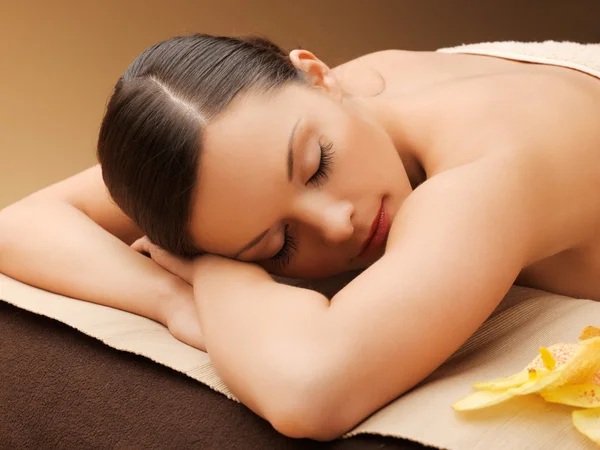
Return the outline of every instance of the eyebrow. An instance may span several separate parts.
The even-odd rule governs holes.
[[[294,143],[297,130],[302,118],[299,118],[294,125],[290,134],[288,142],[287,163],[288,181],[292,182],[294,163]],[[258,244],[268,233],[270,229],[267,229],[261,233],[253,239],[240,250],[235,254],[234,259],[237,259],[239,256]]]
[[[294,142],[295,134],[301,119],[298,119],[295,124],[292,130],[289,138],[288,147],[287,163],[288,169],[288,181],[292,181],[294,161],[294,145],[293,147]]]

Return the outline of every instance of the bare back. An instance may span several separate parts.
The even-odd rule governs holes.
[[[535,257],[518,277],[517,283],[566,295],[600,300],[600,228],[600,88],[600,80],[586,74],[562,67],[525,63],[484,56],[422,52],[386,51],[364,56],[335,69],[336,74],[351,93],[367,96],[375,94],[385,86],[384,90],[370,100],[373,104],[384,103],[392,106],[401,123],[414,131],[414,145],[418,146],[422,166],[428,177],[471,163],[493,152],[503,152],[513,161],[514,170],[522,171],[529,189],[535,191],[536,203],[530,206],[535,212],[534,226],[544,244],[534,250]]]

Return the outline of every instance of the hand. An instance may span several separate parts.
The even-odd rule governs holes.
[[[206,352],[204,336],[200,324],[200,318],[193,291],[191,287],[181,283],[183,288],[181,292],[176,292],[166,308],[165,319],[165,324],[173,336],[177,339],[186,344]]]
[[[178,257],[170,253],[159,247],[150,241],[146,235],[133,243],[130,247],[135,251],[149,255],[154,262],[169,272],[179,277],[191,285],[192,284],[193,268],[193,261]]]
[[[192,272],[192,283],[196,289],[211,293],[210,298],[221,298],[233,290],[237,290],[240,286],[244,286],[243,289],[254,288],[258,285],[265,282],[270,283],[276,283],[266,270],[257,263],[236,260],[221,256],[212,254],[207,254],[197,258],[193,261]]]
[[[203,334],[200,325],[200,319],[191,285],[193,262],[174,256],[151,242],[146,236],[133,243],[131,248],[138,252],[148,254],[154,262],[169,272],[183,280],[188,284],[181,283],[177,284],[172,296],[164,307],[164,324],[175,338],[202,351],[206,351]]]

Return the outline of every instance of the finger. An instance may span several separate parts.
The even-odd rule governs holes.
[[[137,240],[130,246],[133,250],[137,251],[139,251],[143,248],[144,238],[141,238]]]
[[[149,241],[145,236],[135,241],[131,246],[132,249],[140,253],[145,254],[150,257],[150,248]]]

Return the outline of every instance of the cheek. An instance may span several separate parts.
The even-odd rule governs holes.
[[[336,164],[340,179],[347,184],[350,189],[354,188],[363,192],[381,188],[394,182],[403,169],[401,161],[395,148],[388,135],[382,130],[373,127],[372,125],[361,123],[349,127],[345,137],[340,142],[339,159]]]

